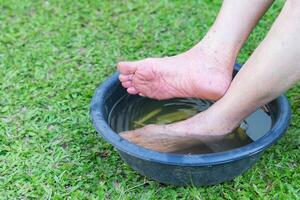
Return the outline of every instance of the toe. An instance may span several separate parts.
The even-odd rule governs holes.
[[[123,138],[128,139],[126,140],[132,141],[132,138],[135,138],[137,136],[137,132],[133,130],[134,131],[125,131],[118,134]]]
[[[120,62],[117,64],[118,70],[119,70],[121,74],[127,75],[135,73],[135,72],[137,69],[137,62]]]
[[[132,81],[133,77],[133,74],[129,75],[120,74],[119,77],[119,79],[121,82]]]
[[[132,81],[124,81],[123,83],[122,81],[122,86],[125,88],[133,87],[133,85]]]
[[[138,94],[139,93],[137,89],[134,87],[129,87],[127,90],[128,93],[131,94]]]

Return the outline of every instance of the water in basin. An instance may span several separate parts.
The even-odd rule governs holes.
[[[109,115],[109,123],[113,130],[118,133],[124,131],[140,128],[148,124],[167,124],[187,119],[206,109],[214,103],[210,101],[198,99],[175,99],[159,101],[147,98],[126,94],[114,105]],[[272,119],[268,108],[265,106],[253,113],[241,123],[241,125],[233,131],[227,135],[221,140],[210,143],[206,143],[199,141],[199,144],[185,149],[181,149],[172,153],[189,154],[204,154],[224,151],[244,146],[262,137],[272,126]]]

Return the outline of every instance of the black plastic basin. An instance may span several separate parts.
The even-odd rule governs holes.
[[[163,183],[178,185],[192,185],[196,186],[203,185],[212,185],[231,180],[245,171],[257,161],[264,150],[273,144],[283,135],[287,128],[289,123],[291,113],[289,103],[286,97],[282,95],[267,105],[272,114],[273,122],[272,128],[262,137],[256,141],[245,146],[224,152],[194,155],[171,154],[158,152],[147,149],[134,144],[120,137],[117,133],[113,131],[108,122],[108,116],[115,102],[127,92],[122,87],[118,79],[118,74],[116,73],[105,81],[102,85],[97,88],[91,103],[91,108],[90,113],[93,124],[99,134],[108,142],[114,146],[119,153],[122,159],[141,174]],[[236,64],[235,73],[241,67]]]

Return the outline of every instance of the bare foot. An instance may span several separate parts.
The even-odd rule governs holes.
[[[227,49],[218,48],[218,49],[213,48],[207,44],[205,46],[203,42],[186,52],[172,57],[156,58],[148,58],[143,60],[131,62],[122,62],[118,63],[118,68],[121,74],[120,74],[119,78],[122,83],[123,87],[127,88],[128,93],[133,94],[138,94],[159,100],[180,97],[191,97],[216,100],[222,97],[226,91],[232,79],[232,73],[234,62],[236,57],[235,53]]]
[[[148,125],[142,128],[131,131],[128,131],[120,133],[121,137],[125,138],[131,142],[144,147],[150,149],[161,152],[173,152],[182,150],[193,146],[200,143],[209,145],[210,143],[213,145],[212,141],[216,142],[219,140],[223,139],[225,135],[233,130],[237,126],[226,122],[222,118],[218,119],[221,115],[216,115],[208,110],[209,112],[205,111],[193,117],[183,121],[172,124],[166,125]]]

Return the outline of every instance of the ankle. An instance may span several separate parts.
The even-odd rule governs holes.
[[[237,57],[239,50],[240,49],[235,46],[233,46],[229,44],[227,44],[219,40],[209,36],[205,36],[201,41],[188,51],[186,53],[196,54],[197,55],[203,55],[206,57],[212,58],[214,61],[219,63],[222,67],[222,68],[226,67],[230,69],[232,69]]]
[[[236,38],[231,37],[219,30],[218,29],[217,27],[213,26],[207,33],[204,38],[203,38],[199,44],[214,51],[220,51],[222,52],[229,57],[230,57],[235,60],[244,42],[245,41],[238,39],[240,38],[234,39]]]
[[[229,133],[230,132],[236,128],[240,123],[242,119],[238,115],[237,117],[233,111],[232,113],[232,110],[227,108],[221,104],[216,103],[211,107],[205,111],[205,114],[208,120],[204,123],[209,127],[211,127],[213,131],[214,129],[215,134],[220,134],[220,135]]]

